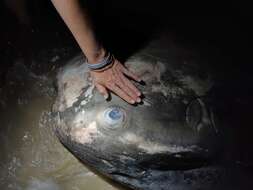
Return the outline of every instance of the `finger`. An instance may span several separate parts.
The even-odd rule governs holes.
[[[127,102],[131,104],[134,104],[135,103],[134,99],[133,99],[126,93],[124,91],[114,84],[115,85],[109,84],[111,85],[107,85],[108,90],[109,89],[120,97]]]
[[[125,74],[136,81],[141,82],[140,76],[139,78],[136,74],[135,74],[126,68],[124,66],[123,71],[124,75]]]
[[[120,77],[124,84],[124,89],[125,87],[126,91],[134,95],[132,96],[135,96],[138,103],[139,102],[140,102],[140,98],[137,98],[141,95],[141,92],[136,88],[132,82],[127,79],[124,75],[120,75]],[[138,100],[139,99],[139,101]]]
[[[124,80],[123,82],[124,78],[127,80],[121,72],[117,72],[119,73],[115,73],[116,78],[115,81],[117,86],[118,86],[127,94],[133,99],[136,101],[138,100],[138,94],[130,88],[129,87],[125,82]],[[139,99],[138,103],[140,101]]]
[[[106,99],[109,97],[108,92],[106,88],[100,84],[97,84],[95,85],[97,89],[104,97]]]

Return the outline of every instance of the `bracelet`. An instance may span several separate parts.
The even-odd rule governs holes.
[[[99,70],[113,63],[114,58],[112,54],[111,53],[107,53],[107,55],[99,62],[94,64],[88,63],[87,64],[89,69],[92,70]]]

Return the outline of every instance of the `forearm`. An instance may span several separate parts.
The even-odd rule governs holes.
[[[99,61],[105,54],[105,52],[102,46],[97,41],[95,37],[91,21],[87,12],[81,8],[81,7],[78,0],[51,0],[64,21],[68,27],[75,38],[80,47],[88,59],[90,63],[95,63]]]

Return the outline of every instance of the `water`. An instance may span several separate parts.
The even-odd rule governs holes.
[[[53,78],[50,74],[42,75],[36,75],[32,72],[21,62],[17,62],[8,72],[5,85],[0,90],[0,142],[1,146],[0,155],[0,189],[3,190],[79,190],[93,189],[100,190],[116,190],[116,188],[109,184],[87,169],[60,144],[52,131],[51,120],[51,109],[56,93],[53,87]]]

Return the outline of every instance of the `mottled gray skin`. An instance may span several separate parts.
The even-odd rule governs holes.
[[[226,180],[232,180],[226,173],[224,168],[208,166],[218,150],[218,129],[214,120],[214,115],[203,97],[207,95],[212,85],[211,78],[207,75],[200,79],[190,66],[176,66],[171,62],[140,52],[126,62],[127,67],[145,80],[146,85],[136,84],[144,96],[143,103],[135,106],[128,104],[118,97],[112,94],[110,100],[106,101],[97,91],[90,80],[87,68],[82,57],[78,56],[69,62],[58,74],[58,97],[53,109],[57,114],[56,133],[59,139],[65,147],[77,157],[80,161],[113,180],[133,189],[143,189],[148,190],[161,189],[200,189],[223,188]],[[119,109],[124,116],[122,121],[114,125],[109,125],[104,117],[104,111],[110,107]]]

